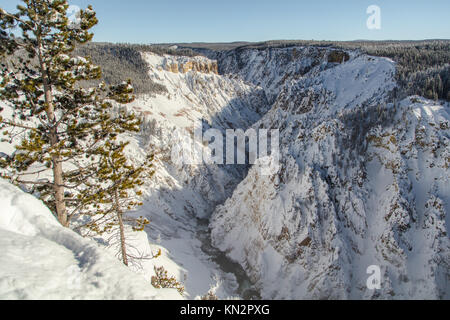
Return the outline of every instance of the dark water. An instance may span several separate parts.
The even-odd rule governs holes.
[[[198,220],[199,229],[197,235],[202,244],[201,250],[211,257],[211,260],[217,264],[223,272],[234,274],[239,286],[237,292],[242,299],[247,300],[260,300],[261,298],[259,291],[254,286],[241,265],[233,261],[226,256],[226,254],[215,248],[212,245],[208,220]]]

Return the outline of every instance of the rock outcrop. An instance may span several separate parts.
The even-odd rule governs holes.
[[[349,61],[350,57],[350,56],[347,52],[335,50],[336,51],[331,51],[328,56],[328,62],[331,63],[338,63],[340,64]]]
[[[172,56],[170,55],[160,56],[153,54],[152,54],[155,58],[160,57],[159,64],[154,65],[157,69],[162,70],[168,71],[174,73],[181,73],[196,72],[208,74],[218,74],[218,65],[217,61],[209,59],[205,57],[201,56],[190,57],[180,56]]]

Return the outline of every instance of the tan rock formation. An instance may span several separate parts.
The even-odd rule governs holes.
[[[186,73],[191,71],[203,73],[211,73],[218,74],[218,65],[216,61],[208,62],[210,61],[202,61],[190,60],[184,63],[177,63],[175,62],[166,64],[164,70],[175,73]]]

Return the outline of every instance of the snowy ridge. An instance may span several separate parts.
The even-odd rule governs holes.
[[[328,57],[334,53],[347,54],[354,56],[356,53],[352,52],[346,53],[330,48],[306,47],[294,47],[290,48],[268,48],[263,50],[251,49],[241,49],[213,54],[219,61],[219,71],[231,78],[238,78],[263,88],[271,104],[275,101],[285,83],[293,79],[297,79],[310,72],[319,71],[334,67],[335,63],[328,63]]]
[[[390,103],[390,93],[395,86],[393,79],[395,66],[391,60],[352,54],[350,61],[330,68],[313,68],[307,73],[285,83],[272,108],[255,126],[281,129],[281,171],[274,176],[259,176],[258,170],[252,169],[230,199],[216,209],[211,223],[213,244],[242,265],[261,292],[263,298],[301,299],[390,298],[448,298],[449,290],[450,243],[448,238],[449,182],[449,120],[448,105],[441,106],[419,98],[407,99],[398,103]],[[377,265],[382,269],[382,290],[373,291],[366,288],[366,267]],[[244,58],[255,53],[243,53]]]

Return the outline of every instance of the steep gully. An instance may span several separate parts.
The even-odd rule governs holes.
[[[222,202],[216,203],[214,207],[209,209],[206,216],[210,218],[196,218],[196,236],[201,243],[201,249],[220,269],[224,274],[233,274],[237,282],[238,287],[235,293],[241,298],[247,300],[257,300],[261,299],[261,295],[258,289],[251,280],[241,265],[231,259],[223,252],[213,246],[211,238],[210,219],[213,213],[217,207],[223,204],[226,199]],[[249,78],[248,70],[242,70],[245,75],[239,75],[239,66],[236,65],[237,60],[240,60],[239,53],[234,52],[228,53],[219,53],[204,51],[203,52],[209,58],[217,60],[218,64],[218,74],[222,76],[231,77],[240,77],[250,84],[254,87],[255,95],[260,94],[262,88],[266,104],[265,106],[260,106],[257,118],[253,119],[253,123],[246,123],[247,128],[238,128],[246,130],[251,127],[263,117],[271,108],[275,104],[277,93],[274,94],[274,88],[267,89],[260,81],[253,83],[253,79]],[[226,166],[220,166],[231,176],[234,183],[228,186],[230,190],[225,190],[225,193],[232,195],[237,186],[244,180],[251,165],[237,166]],[[222,116],[218,115],[210,122],[215,123],[219,123]],[[237,124],[227,122],[230,129],[239,129],[232,126]],[[281,90],[281,81],[275,91]],[[250,110],[254,109],[254,106],[245,106]],[[273,86],[271,79],[265,80]],[[253,67],[261,67],[259,64]]]
[[[326,61],[328,50],[311,48],[294,48],[286,50],[268,49],[262,53],[265,57],[261,58],[261,52],[251,50],[223,52],[206,52],[207,57],[218,61],[218,76],[232,79],[239,78],[252,87],[252,92],[247,93],[249,97],[236,96],[236,105],[232,102],[212,117],[204,130],[210,127],[219,128],[222,132],[226,129],[246,129],[256,124],[275,105],[278,95],[287,81],[304,75],[315,67],[321,68],[321,62],[324,68],[330,68],[336,64]],[[226,174],[226,182],[216,178],[211,178],[210,172],[218,169],[205,165],[200,167],[193,181],[198,180],[195,184],[209,184],[205,191],[200,189],[201,196],[209,206],[200,208],[187,201],[194,209],[187,215],[197,220],[188,222],[189,228],[194,230],[195,236],[201,243],[201,250],[208,259],[215,263],[224,274],[233,274],[238,284],[236,292],[230,294],[236,294],[245,299],[259,299],[261,295],[248,276],[241,265],[233,261],[223,252],[214,247],[211,240],[210,219],[217,207],[223,204],[233,193],[236,188],[245,178],[250,167],[246,165],[216,166]],[[215,189],[223,189],[225,197],[213,197],[215,201],[208,201]],[[174,199],[181,196],[168,190],[166,195]],[[164,225],[165,221],[160,221],[160,226]],[[235,105],[241,106],[237,111]],[[168,70],[178,72],[178,70]],[[179,261],[182,265],[184,261]]]

